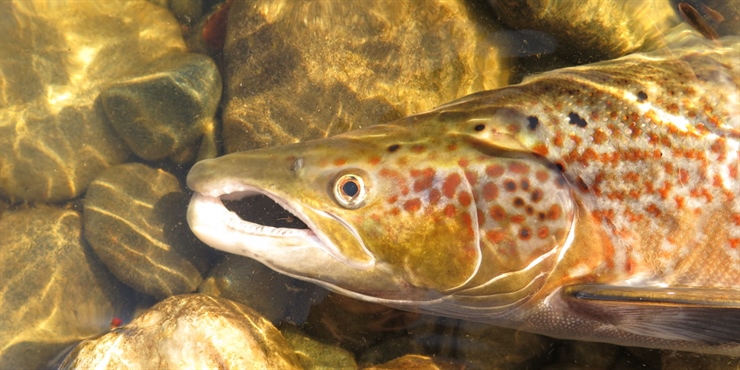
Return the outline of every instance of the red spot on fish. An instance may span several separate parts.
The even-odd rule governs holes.
[[[398,216],[401,212],[399,208],[397,207],[393,207],[390,211],[391,215],[394,216]],[[380,222],[380,218],[379,218],[374,221],[379,222]]]
[[[463,168],[468,166],[469,164],[469,160],[465,158],[462,158],[458,160],[458,165]]]
[[[672,187],[672,183],[668,182],[665,182],[663,186],[658,191],[662,199],[667,199],[671,192]]]
[[[479,208],[476,209],[477,213],[477,216],[478,224],[482,224],[485,223],[485,215],[483,211]]]
[[[520,215],[515,215],[510,218],[510,222],[519,224],[523,223],[526,219],[524,216]]]
[[[494,243],[498,243],[504,240],[506,236],[507,235],[503,232],[499,230],[490,230],[486,232],[486,237],[490,242]]]
[[[556,220],[560,218],[562,213],[562,208],[558,205],[556,204],[551,206],[549,210],[547,215],[549,220]]]
[[[448,144],[447,146],[447,150],[450,151],[455,151],[457,148],[457,144]]]
[[[679,181],[681,184],[685,184],[688,183],[689,179],[689,173],[686,169],[680,168],[678,171],[679,177]]]
[[[721,188],[723,187],[723,182],[721,177],[719,174],[715,174],[713,178],[713,186]]]
[[[426,149],[427,148],[423,145],[419,144],[416,144],[411,146],[411,151],[415,153],[421,153],[425,151]]]
[[[504,220],[506,217],[506,212],[502,207],[498,205],[493,205],[495,206],[491,206],[489,210],[489,214],[493,220],[500,221]]]
[[[607,136],[602,130],[598,129],[594,133],[592,137],[593,139],[594,144],[602,144],[607,141],[608,137]]]
[[[420,199],[416,198],[408,200],[404,203],[404,210],[405,210],[410,213],[413,213],[417,211],[421,208],[421,203]]]
[[[380,163],[381,159],[381,158],[377,156],[374,156],[369,159],[369,163],[372,165],[376,165]]]
[[[489,182],[484,185],[482,191],[483,196],[486,201],[490,201],[494,199],[498,196],[498,189],[496,185],[492,183]]]
[[[549,229],[546,227],[540,227],[538,230],[537,234],[540,239],[544,239],[548,237],[549,235]]]
[[[393,195],[389,197],[385,200],[390,204],[393,204],[397,202],[398,200],[398,195]]]
[[[535,173],[535,178],[540,181],[543,182],[547,181],[549,178],[549,174],[548,172],[543,170],[540,170]]]
[[[446,217],[450,218],[454,218],[457,212],[455,206],[450,204],[445,207],[443,211]]]
[[[442,190],[444,195],[448,198],[452,198],[455,194],[458,186],[461,182],[461,177],[457,172],[452,174],[448,175],[444,182]]]
[[[335,160],[334,163],[335,166],[342,166],[346,164],[347,160],[344,158],[339,158]]]
[[[646,212],[647,212],[655,217],[659,217],[661,214],[662,213],[658,206],[653,203],[651,203],[645,208]]]
[[[460,203],[463,207],[467,207],[471,204],[472,200],[472,195],[468,192],[460,192],[459,196],[458,194],[458,199]]]
[[[490,165],[486,167],[486,174],[491,177],[500,177],[505,171],[504,167],[500,165]]]
[[[509,171],[519,174],[527,174],[529,171],[529,166],[526,165],[519,162],[514,162],[509,165]]]
[[[432,205],[436,205],[439,201],[441,198],[441,192],[437,189],[431,189],[429,192],[429,203]]]
[[[543,143],[539,143],[534,145],[532,149],[534,153],[535,153],[542,156],[546,156],[549,154],[549,150],[547,146]]]
[[[413,190],[416,192],[420,192],[427,189],[431,188],[434,178],[435,174],[435,170],[431,168],[426,168],[422,170],[413,170],[410,172],[413,177],[417,177],[413,185]]]

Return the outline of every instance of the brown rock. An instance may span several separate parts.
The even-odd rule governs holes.
[[[226,153],[329,136],[357,128],[389,121],[422,111],[476,91],[501,87],[508,82],[508,70],[499,59],[497,46],[487,37],[493,27],[490,22],[477,22],[479,15],[471,15],[463,0],[447,0],[399,2],[394,0],[368,1],[328,1],[316,0],[298,3],[290,1],[259,0],[255,1],[235,1],[230,12],[225,49],[225,101],[223,134]]]
[[[113,368],[118,369],[175,369],[179,368],[210,369],[301,369],[300,364],[289,344],[272,324],[249,308],[225,299],[195,294],[171,297],[159,303],[127,325],[116,329],[98,338],[85,341],[76,347],[62,363],[61,369]]]
[[[114,274],[122,281],[140,291],[161,298],[195,291],[202,281],[202,276],[210,265],[213,251],[198,241],[188,228],[185,218],[188,197],[182,190],[176,177],[162,170],[153,169],[137,162],[112,167],[102,173],[91,183],[85,198],[84,207],[85,236],[97,254]]]
[[[0,367],[4,369],[30,369],[42,367],[65,347],[109,329],[113,318],[125,318],[131,314],[132,292],[109,273],[81,238],[81,217],[77,212],[44,206],[3,213],[0,223]]]

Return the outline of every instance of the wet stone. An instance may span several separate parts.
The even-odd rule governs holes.
[[[0,364],[3,369],[33,369],[42,367],[65,348],[79,341],[109,330],[113,318],[127,319],[131,314],[133,303],[131,290],[116,280],[82,240],[81,217],[76,211],[40,206],[36,208],[6,211],[0,220]]]
[[[463,365],[449,360],[419,355],[406,355],[382,364],[368,366],[361,369],[365,370],[462,370],[467,368]]]
[[[312,338],[294,326],[290,325],[284,325],[279,329],[286,339],[291,345],[303,368],[307,370],[316,369],[357,369],[357,365],[351,353],[337,346],[326,344]]]
[[[536,368],[549,351],[552,340],[544,336],[468,321],[425,315],[418,320],[406,326],[404,330],[409,333],[408,342],[382,342],[361,355],[360,363],[373,363],[389,361],[384,356],[394,352],[394,348],[406,347],[407,353],[431,356],[438,359],[443,359],[458,365],[464,365],[464,369],[509,369]]]
[[[446,0],[399,2],[394,0],[368,1],[311,1],[299,3],[289,1],[260,0],[256,1],[235,1],[230,11],[224,55],[225,105],[223,119],[223,136],[226,153],[329,136],[365,126],[386,122],[429,109],[472,92],[504,86],[508,81],[508,69],[499,56],[497,46],[488,36],[495,26],[467,8],[464,1]]]
[[[196,369],[216,368],[223,369],[302,369],[290,345],[276,328],[268,321],[246,306],[225,299],[196,294],[171,297],[157,304],[127,325],[115,329],[101,337],[83,342],[70,353],[62,364],[61,369],[119,368],[162,369],[191,368]]]
[[[108,119],[115,130],[135,154],[146,160],[156,160],[166,158],[194,143],[206,130],[213,118],[221,96],[221,79],[217,67],[211,59],[203,55],[191,53],[174,53],[159,59],[142,69],[139,76],[110,85],[102,91],[100,98]]]
[[[282,322],[301,324],[305,321],[311,304],[317,302],[327,294],[325,290],[313,284],[301,281],[279,273],[250,258],[236,255],[226,255],[223,260],[210,270],[209,274],[198,289],[198,292],[212,296],[226,298],[250,307],[275,324]]]
[[[111,165],[123,162],[130,155],[125,145],[106,122],[102,108],[96,103],[101,87],[130,75],[133,66],[146,65],[164,55],[185,49],[178,25],[166,10],[146,2],[107,1],[103,2],[74,1],[60,2],[1,1],[0,10],[3,18],[0,24],[0,123],[0,193],[14,202],[54,202],[74,198],[81,194],[96,175]]]
[[[182,190],[176,177],[162,170],[153,169],[137,162],[113,167],[103,172],[90,185],[84,201],[84,215],[85,237],[98,255],[108,267],[121,281],[142,292],[161,298],[195,291],[202,281],[202,276],[210,265],[213,251],[205,246],[190,232],[185,219],[188,197]]]
[[[668,0],[628,1],[611,1],[595,0],[579,1],[577,7],[572,0],[532,0],[528,1],[510,0],[488,0],[494,10],[497,19],[512,29],[542,32],[555,38],[555,53],[574,64],[582,64],[619,57],[631,53],[652,48],[661,43],[655,36],[679,23],[679,19]],[[529,42],[537,42],[537,38],[533,37]]]

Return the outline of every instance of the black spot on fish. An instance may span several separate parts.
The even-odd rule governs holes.
[[[565,170],[565,168],[563,164],[559,162],[554,164],[556,165],[555,166],[557,167],[559,171],[564,172]]]
[[[587,126],[587,122],[581,117],[577,114],[573,112],[571,112],[568,116],[570,122],[568,123],[573,124],[579,126],[577,127],[582,127],[582,128]]]
[[[525,203],[523,199],[519,197],[516,197],[513,201],[514,206],[516,207],[520,207],[524,205]]]
[[[479,124],[474,127],[475,132],[476,131],[483,131],[485,129],[485,125],[483,124]]]
[[[645,92],[641,91],[640,90],[637,94],[638,102],[642,102],[641,103],[647,100],[648,98],[647,94]]]
[[[509,179],[505,181],[504,182],[504,188],[509,191],[516,191],[517,186],[515,182],[513,180]]]
[[[543,193],[542,190],[538,189],[536,189],[531,193],[531,197],[530,198],[532,202],[536,203],[540,201],[543,197]]]
[[[529,180],[525,179],[522,179],[520,183],[522,190],[527,191],[529,190],[530,186]]]
[[[539,123],[539,121],[537,117],[535,116],[531,116],[527,117],[528,122],[528,126],[527,124],[528,129],[533,131],[538,127]]]
[[[388,152],[392,153],[396,151],[400,148],[400,145],[396,144],[395,144],[393,145],[392,145],[387,148]]]
[[[525,227],[521,229],[520,230],[519,235],[521,239],[526,240],[530,238],[531,234],[531,232],[529,228]]]

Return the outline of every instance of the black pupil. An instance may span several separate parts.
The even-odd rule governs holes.
[[[341,188],[343,193],[349,197],[353,197],[357,195],[359,191],[358,183],[354,180],[350,180],[342,184]]]

